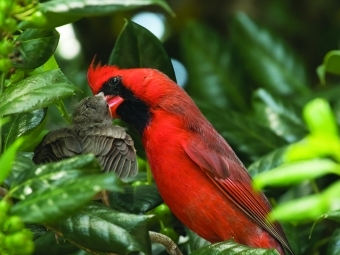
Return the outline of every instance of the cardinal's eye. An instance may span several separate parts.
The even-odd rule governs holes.
[[[114,76],[116,77],[111,77],[108,81],[109,86],[115,87],[116,86],[121,82],[121,77],[119,76]]]

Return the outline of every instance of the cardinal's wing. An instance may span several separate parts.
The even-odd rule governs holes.
[[[236,156],[229,145],[222,138],[212,130],[208,130],[211,131],[210,135],[215,135],[214,143],[207,141],[206,137],[202,139],[202,136],[197,134],[192,136],[192,140],[183,142],[183,147],[188,156],[204,171],[220,190],[244,212],[258,224],[271,234],[292,254],[292,252],[282,228],[278,222],[271,223],[267,221],[266,217],[270,211],[271,207],[268,201],[263,194],[257,193],[252,189],[251,180],[243,165]]]
[[[63,159],[75,156],[81,154],[81,145],[78,140],[75,132],[68,128],[63,128],[58,130],[49,132],[35,149],[34,152],[33,161],[37,164],[53,162],[59,161]]]
[[[132,138],[126,133],[124,128],[116,126],[106,126],[102,127],[93,127],[79,132],[79,136],[82,146],[82,154],[92,153],[96,156],[104,171],[114,171],[119,177],[123,178],[136,175],[138,170],[136,152]]]

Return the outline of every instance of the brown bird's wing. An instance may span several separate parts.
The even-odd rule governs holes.
[[[58,130],[49,132],[35,149],[34,151],[33,162],[37,164],[53,162],[59,161],[63,159],[75,156],[81,154],[81,145],[78,140],[75,132],[68,128],[63,128]]]
[[[186,141],[183,145],[184,150],[190,158],[206,172],[209,177],[222,192],[236,205],[259,225],[271,234],[292,254],[293,254],[282,228],[278,222],[270,223],[266,218],[271,209],[270,205],[266,198],[261,193],[257,193],[252,189],[250,177],[228,144],[224,141],[222,137],[219,140],[216,133],[214,144],[204,141],[201,136],[195,135],[193,137],[190,141]],[[210,135],[215,133],[212,129]]]
[[[134,148],[134,143],[131,137],[126,133],[124,128],[111,126],[106,126],[102,127],[94,127],[79,131],[79,136],[82,146],[82,154],[93,153],[98,160],[104,171],[114,171],[119,177],[123,178],[136,175],[138,170],[136,151]]]

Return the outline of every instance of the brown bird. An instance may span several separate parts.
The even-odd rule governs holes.
[[[73,157],[78,155],[91,153],[95,155],[99,162],[105,172],[112,171],[116,173],[119,177],[123,178],[136,175],[138,170],[136,152],[132,138],[127,134],[124,128],[117,126],[113,126],[111,116],[106,102],[102,93],[95,96],[87,97],[80,101],[75,110],[73,116],[73,123],[68,127],[49,132],[35,149],[33,159],[34,163],[38,164],[59,161],[63,159]]]

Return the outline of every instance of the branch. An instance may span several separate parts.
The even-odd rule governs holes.
[[[150,240],[153,242],[158,243],[164,246],[165,247],[167,252],[171,255],[183,255],[182,253],[174,242],[168,237],[162,234],[156,232],[150,231],[149,232]]]

